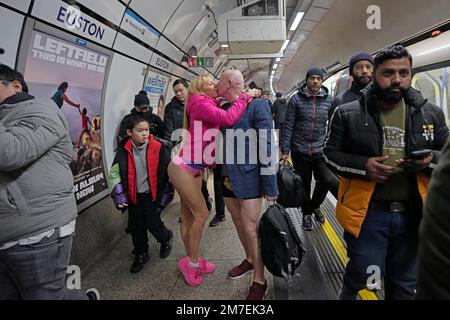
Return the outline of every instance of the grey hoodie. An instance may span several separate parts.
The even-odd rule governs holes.
[[[20,93],[1,102],[0,109],[0,246],[5,243],[39,234],[67,224],[76,218],[77,214],[76,204],[73,192],[73,176],[69,167],[73,150],[72,144],[68,131],[68,124],[63,114],[51,100],[39,100],[25,93]]]

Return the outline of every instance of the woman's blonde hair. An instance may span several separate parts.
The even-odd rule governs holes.
[[[205,94],[203,90],[207,85],[208,84],[208,80],[212,82],[212,78],[208,75],[204,74],[196,77],[193,79],[188,89],[189,95],[196,94],[204,95]]]
[[[194,94],[205,95],[203,88],[207,87],[208,81],[212,81],[212,78],[208,75],[204,74],[196,77],[192,80],[189,86],[188,90],[189,96]],[[188,98],[185,102],[184,115],[183,128],[188,130],[189,126],[189,117],[188,117],[186,108],[188,104],[189,98],[188,96]]]

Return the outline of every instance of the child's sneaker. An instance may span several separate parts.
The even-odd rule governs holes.
[[[199,257],[198,262],[199,260],[199,270],[200,272],[205,274],[212,273],[216,270],[216,265],[212,263],[205,259],[203,259]]]
[[[186,257],[179,260],[179,269],[188,285],[195,287],[199,286],[201,284],[202,280],[200,273],[199,268],[195,268],[190,266],[189,261],[189,257]]]

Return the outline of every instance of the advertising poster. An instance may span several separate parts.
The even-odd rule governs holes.
[[[145,83],[144,90],[148,93],[149,101],[150,99],[150,104],[153,108],[153,112],[163,119],[164,115],[164,111],[166,103],[165,104],[165,99],[169,82],[169,77],[160,74],[152,71],[148,71]]]
[[[73,144],[73,154],[71,166],[74,177],[74,191],[79,211],[86,201],[108,190],[107,179],[103,165],[103,158],[101,138],[101,117],[102,93],[109,56],[61,39],[33,30],[25,67],[24,76],[30,88],[30,93],[38,98],[52,98],[55,108],[60,108],[69,123],[70,136]]]

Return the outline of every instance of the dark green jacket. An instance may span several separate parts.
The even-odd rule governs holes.
[[[429,188],[420,230],[418,277],[417,290],[417,299],[441,299],[450,300],[450,196],[449,192],[450,180],[450,143],[447,142],[442,152],[440,161],[434,170]]]

